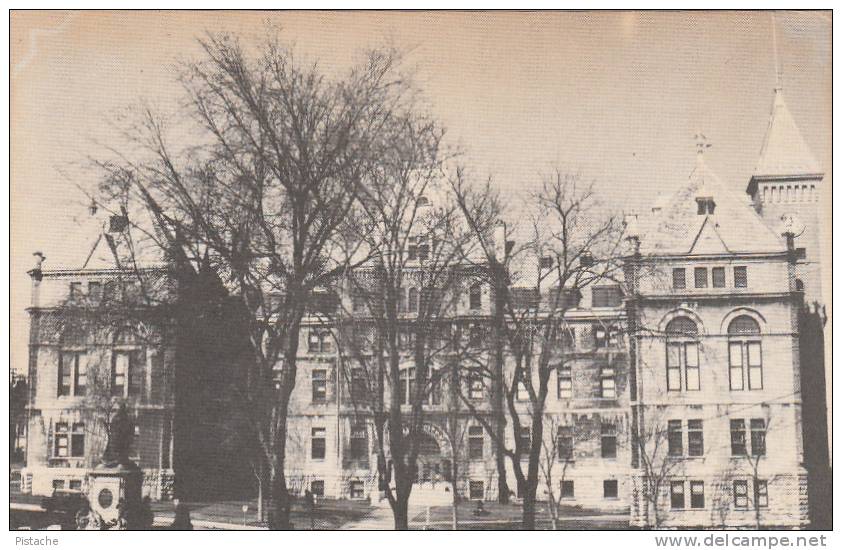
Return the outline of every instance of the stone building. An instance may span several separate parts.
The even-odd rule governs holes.
[[[622,283],[597,283],[574,297],[564,317],[564,357],[555,357],[543,436],[557,451],[552,470],[553,489],[566,504],[604,511],[628,511],[632,525],[643,527],[749,527],[760,525],[803,527],[827,509],[828,472],[823,321],[813,302],[822,302],[817,201],[823,174],[803,141],[778,89],[758,164],[744,195],[738,182],[723,182],[709,169],[701,152],[687,182],[677,183],[674,195],[627,227],[629,249]],[[93,334],[56,324],[55,313],[78,299],[100,296],[111,281],[133,276],[114,262],[92,265],[90,259],[114,251],[113,240],[106,230],[81,270],[32,270],[29,425],[23,490],[46,495],[54,488],[82,488],[85,468],[95,461],[102,442],[101,420],[94,418],[92,365],[105,365],[107,397],[128,400],[137,419],[136,459],[147,475],[146,491],[157,498],[171,497],[173,478],[193,487],[208,477],[252,489],[251,474],[243,453],[224,453],[222,442],[228,408],[222,405],[239,355],[226,344],[226,325],[216,326],[199,346],[179,340],[162,326],[148,325],[143,335],[111,330]],[[353,290],[339,284],[317,309],[301,325],[297,379],[288,420],[286,477],[292,494],[314,493],[323,497],[378,500],[382,484],[373,411],[359,402],[359,381],[342,350],[342,315],[364,321],[369,313],[355,303]],[[488,500],[497,498],[496,445],[468,406],[490,415],[488,387],[446,377],[426,401],[413,498],[430,503],[449,503],[448,482],[455,472],[457,490],[463,498]],[[480,346],[494,315],[494,293],[486,282],[463,286],[439,321]],[[401,376],[388,390],[405,393],[401,405],[408,410],[412,382],[411,333],[402,340]],[[421,294],[408,283],[398,323],[411,326]],[[546,298],[516,284],[512,292],[523,303],[546,308]],[[514,408],[525,417],[529,402],[517,391]],[[240,462],[221,459],[225,454],[239,454]],[[507,458],[509,484],[517,490]],[[544,498],[544,481],[539,482],[538,499]],[[507,430],[508,447],[516,435]]]

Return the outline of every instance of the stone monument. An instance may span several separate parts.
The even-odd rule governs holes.
[[[129,458],[129,452],[134,435],[134,425],[128,414],[125,404],[121,404],[110,420],[109,424],[107,444],[100,463],[88,473],[89,492],[88,497],[91,508],[100,515],[105,524],[130,529],[140,528],[139,512],[141,508],[143,474],[138,465]]]

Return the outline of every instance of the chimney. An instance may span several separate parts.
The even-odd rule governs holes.
[[[31,307],[39,307],[40,303],[40,284],[43,278],[42,264],[46,258],[42,252],[36,251],[33,255],[35,258],[35,266],[26,273],[32,278],[31,303]]]
[[[506,226],[502,221],[498,221],[493,230],[493,241],[495,258],[501,262],[505,260],[506,254]]]

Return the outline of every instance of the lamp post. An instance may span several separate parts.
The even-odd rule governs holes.
[[[246,516],[249,509],[249,507],[246,503],[242,506],[243,520],[243,526],[246,526],[247,518]]]

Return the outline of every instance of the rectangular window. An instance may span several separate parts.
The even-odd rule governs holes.
[[[469,294],[469,306],[471,310],[477,310],[481,309],[482,305],[482,288],[480,284],[475,284],[470,287]]]
[[[308,334],[308,352],[316,352],[320,351],[320,344],[321,340],[318,332],[312,329]]]
[[[668,452],[669,456],[683,456],[683,437],[682,420],[668,420]]]
[[[748,342],[746,345],[746,351],[748,367],[748,377],[749,389],[754,390],[763,388],[762,361],[761,342]]]
[[[58,396],[82,396],[86,394],[87,378],[87,363],[85,354],[83,352],[71,351],[64,351],[60,353],[59,362]]]
[[[557,451],[559,460],[563,462],[573,460],[574,456],[574,440],[572,427],[566,426],[559,426],[557,432]]]
[[[526,375],[522,371],[517,383],[516,394],[516,399],[519,401],[528,401],[530,397],[527,387],[525,383],[525,379]]]
[[[735,480],[733,483],[733,490],[734,506],[738,509],[748,509],[748,482],[745,480]]]
[[[69,481],[69,488],[70,490],[74,490],[81,491],[82,487],[82,480],[78,479],[73,479]]]
[[[737,288],[747,288],[747,267],[743,266],[734,267],[734,286]]]
[[[725,277],[725,267],[715,267],[711,269],[712,281],[712,286],[715,288],[723,288],[726,286]]]
[[[360,368],[353,368],[351,375],[351,398],[354,403],[359,403],[366,400],[368,392],[367,382],[364,369]]]
[[[745,424],[743,419],[732,419],[730,422],[731,444],[731,452],[732,456],[744,456],[747,454]]]
[[[352,427],[350,437],[349,455],[351,459],[356,460],[366,459],[368,456],[368,444],[367,431],[365,425],[361,425]]]
[[[698,267],[694,269],[695,288],[707,288],[708,284],[707,268],[702,267]]]
[[[619,285],[612,285],[610,286],[596,287],[592,289],[592,307],[617,307],[621,305],[622,301],[622,292]]]
[[[469,399],[474,400],[481,400],[483,397],[484,384],[482,376],[479,369],[471,369],[469,376]]]
[[[672,277],[673,289],[686,289],[686,272],[685,268],[674,268],[672,271]]]
[[[612,399],[616,398],[616,381],[614,376],[615,372],[613,368],[603,367],[601,370],[601,385],[600,389],[602,398],[608,398]]]
[[[604,498],[618,498],[618,480],[603,480],[603,492]]]
[[[672,509],[685,509],[685,502],[684,481],[670,481],[670,500]]]
[[[562,499],[571,499],[575,498],[575,491],[574,482],[571,480],[562,480],[560,485],[560,495]]]
[[[54,451],[53,456],[55,457],[64,458],[69,456],[69,427],[67,423],[61,422],[63,423],[56,423],[54,430]]]
[[[470,480],[469,485],[469,496],[471,500],[484,500],[484,485],[483,481]]]
[[[84,423],[72,423],[71,442],[71,451],[70,456],[75,457],[84,457],[85,453],[85,432]]]
[[[70,285],[70,293],[69,291],[70,300],[79,300],[82,296],[82,282],[71,282]]]
[[[755,506],[758,508],[764,508],[768,507],[768,485],[766,480],[761,480],[757,479],[759,480],[755,480]]]
[[[364,498],[364,485],[363,481],[355,480],[350,482],[349,495],[351,499],[360,499]]]
[[[699,358],[698,344],[694,342],[689,342],[684,344],[685,372],[685,387],[687,391],[698,391],[700,388],[700,381]]]
[[[605,326],[597,324],[593,326],[594,343],[596,348],[603,348],[607,347],[608,343],[608,332]]]
[[[688,456],[704,456],[703,422],[701,419],[688,420]]]
[[[112,355],[112,363],[111,390],[112,396],[123,397],[127,395],[127,389],[128,381],[131,370],[131,360],[132,356],[130,352],[122,351],[115,351]]]
[[[326,428],[312,428],[311,433],[311,458],[319,460],[326,458]]]
[[[601,454],[602,458],[616,458],[617,454],[617,437],[616,426],[613,424],[602,424],[601,429]]]
[[[682,343],[668,343],[667,348],[667,387],[668,391],[681,391],[681,365]]]
[[[736,342],[729,343],[729,368],[730,390],[743,390],[744,388],[743,369],[742,350],[743,346],[742,343]]]
[[[705,508],[705,504],[704,481],[690,481],[691,499],[691,508],[696,509],[701,509]]]
[[[531,446],[531,428],[527,426],[520,426],[518,433],[518,442],[519,452],[524,453],[528,453]]]
[[[573,387],[571,371],[569,367],[558,369],[557,380],[557,394],[559,399],[571,399],[573,396]]]
[[[319,497],[324,497],[324,480],[312,480],[310,484],[310,491],[312,495]]]
[[[484,434],[482,426],[469,426],[468,432],[469,454],[469,458],[472,460],[479,460],[483,459],[484,441]]]
[[[764,419],[750,419],[751,439],[751,454],[754,456],[765,456],[766,452],[766,423]]]
[[[322,403],[326,401],[327,397],[327,370],[312,370],[312,402],[317,403]]]

